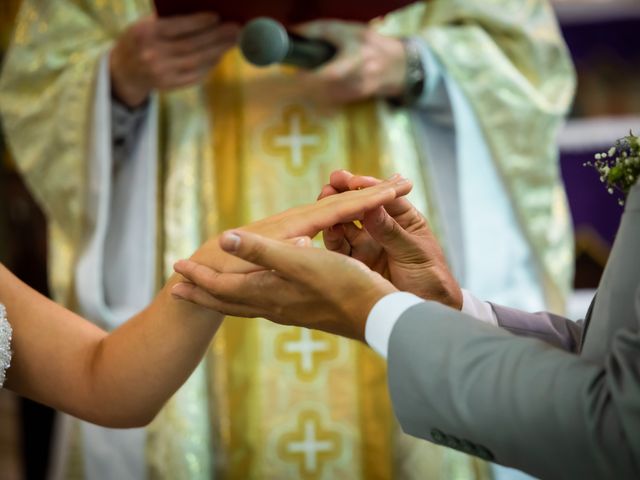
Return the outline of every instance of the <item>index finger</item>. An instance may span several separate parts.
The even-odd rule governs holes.
[[[196,14],[158,18],[158,34],[161,38],[168,39],[173,39],[190,35],[215,26],[219,23],[219,16],[211,12],[201,12]]]
[[[340,45],[348,34],[352,34],[356,30],[362,29],[365,24],[355,22],[351,22],[336,20],[317,20],[293,26],[292,31],[302,36],[309,38],[317,38],[324,39],[337,45]]]

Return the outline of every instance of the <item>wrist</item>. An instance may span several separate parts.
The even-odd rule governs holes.
[[[419,48],[415,40],[408,38],[404,38],[400,40],[404,53],[404,64],[402,86],[397,94],[388,96],[389,100],[394,104],[398,106],[410,106],[416,103],[422,94],[424,89],[426,75]]]
[[[366,299],[357,300],[354,317],[357,320],[356,325],[357,329],[356,334],[357,339],[366,343],[366,325],[371,312],[375,306],[380,300],[388,295],[399,291],[389,281],[385,281],[371,288]]]
[[[122,52],[117,44],[111,52],[109,60],[109,68],[110,74],[112,95],[129,108],[136,108],[143,104],[149,96],[151,89],[146,85],[136,80],[135,76],[131,74],[124,61]]]
[[[407,53],[402,39],[391,37],[384,37],[386,44],[384,51],[386,51],[387,58],[384,69],[385,75],[382,76],[382,81],[379,90],[379,95],[384,97],[393,98],[403,96],[406,86],[407,64]]]

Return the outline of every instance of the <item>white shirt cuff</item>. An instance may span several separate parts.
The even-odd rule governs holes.
[[[498,326],[497,318],[494,311],[489,303],[478,299],[472,294],[462,288],[463,302],[461,311],[479,320],[493,325]]]
[[[411,307],[419,303],[425,302],[424,300],[408,292],[395,292],[385,296],[376,303],[369,314],[365,329],[365,338],[370,347],[384,358],[387,359],[388,345],[391,333],[397,321],[402,314]]]
[[[425,301],[421,298],[408,292],[395,292],[385,296],[376,303],[369,314],[365,328],[365,340],[372,349],[386,359],[388,355],[388,344],[393,329],[400,316],[413,306]],[[462,288],[463,301],[462,312],[488,324],[498,326],[497,318],[490,304],[478,299],[469,292]]]

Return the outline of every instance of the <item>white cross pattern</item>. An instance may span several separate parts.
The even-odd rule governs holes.
[[[304,158],[304,147],[319,145],[321,141],[319,135],[306,134],[302,134],[301,129],[301,115],[295,111],[290,114],[289,135],[275,135],[274,142],[276,146],[290,148],[292,164],[294,168],[299,168],[303,166]]]
[[[316,425],[310,418],[304,421],[304,437],[302,441],[292,442],[287,445],[287,450],[291,453],[302,453],[304,456],[304,464],[306,472],[315,472],[318,467],[318,454],[324,452],[331,452],[333,449],[333,442],[326,440],[317,441],[316,429]]]
[[[296,353],[301,355],[301,364],[303,372],[308,373],[313,370],[314,362],[314,353],[328,351],[330,348],[329,342],[322,340],[314,340],[311,335],[311,331],[307,329],[301,329],[300,341],[293,341],[285,343],[284,348],[285,352],[290,353]]]

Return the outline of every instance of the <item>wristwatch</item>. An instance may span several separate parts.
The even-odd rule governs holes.
[[[424,89],[426,76],[421,54],[417,41],[411,38],[402,38],[401,40],[404,46],[406,55],[406,71],[405,86],[403,94],[389,99],[392,104],[406,107],[414,105],[418,100],[422,94]]]

